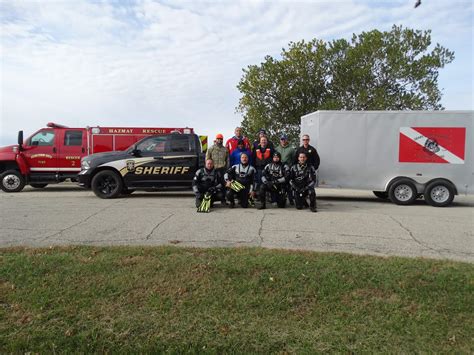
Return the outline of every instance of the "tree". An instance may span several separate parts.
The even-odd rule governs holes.
[[[280,60],[267,55],[261,65],[251,65],[243,70],[244,74],[237,87],[242,94],[237,108],[244,116],[242,125],[247,135],[255,135],[259,128],[266,128],[273,140],[282,132],[287,133],[293,142],[297,141],[301,116],[319,110],[438,110],[443,108],[440,102],[442,93],[438,87],[438,73],[440,68],[453,61],[455,54],[437,43],[431,50],[431,31],[413,30],[394,25],[390,31],[381,32],[374,30],[353,36],[350,42],[344,39],[339,39],[328,42],[315,39],[309,42],[289,42],[289,49],[282,49]]]

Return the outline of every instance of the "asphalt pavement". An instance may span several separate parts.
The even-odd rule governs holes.
[[[90,191],[79,188],[72,184],[51,185],[43,189],[26,188],[20,193],[0,193],[0,247],[24,246],[43,247],[58,245],[170,245],[197,247],[230,247],[259,246],[267,248],[307,250],[329,252],[343,252],[384,256],[424,257],[474,262],[474,196],[456,196],[452,206],[445,208],[433,208],[420,199],[412,206],[399,206],[377,198],[367,191],[318,189],[318,213],[292,208],[279,209],[271,206],[264,210],[221,207],[219,203],[208,214],[196,213],[192,192],[136,192],[129,196],[112,200],[100,200]]]

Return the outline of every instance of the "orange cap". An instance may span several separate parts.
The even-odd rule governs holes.
[[[223,135],[221,134],[217,134],[216,137],[216,139],[223,139]]]

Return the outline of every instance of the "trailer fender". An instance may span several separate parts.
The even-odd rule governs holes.
[[[394,177],[388,181],[385,185],[385,191],[388,192],[392,184],[399,180],[404,179],[410,180],[415,186],[418,194],[422,194],[426,185],[427,184],[417,182],[417,181],[412,178],[404,176],[396,176],[398,177]]]

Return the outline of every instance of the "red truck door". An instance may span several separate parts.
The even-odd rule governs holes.
[[[86,129],[72,129],[67,128],[65,129],[58,130],[59,135],[58,140],[60,143],[58,146],[58,161],[59,171],[67,171],[71,172],[80,171],[81,166],[80,164],[81,158],[87,154],[87,144]]]
[[[58,167],[57,152],[58,139],[57,135],[58,129],[45,128],[32,135],[26,142],[23,153],[27,162],[31,172],[35,173],[44,172],[56,172]]]

